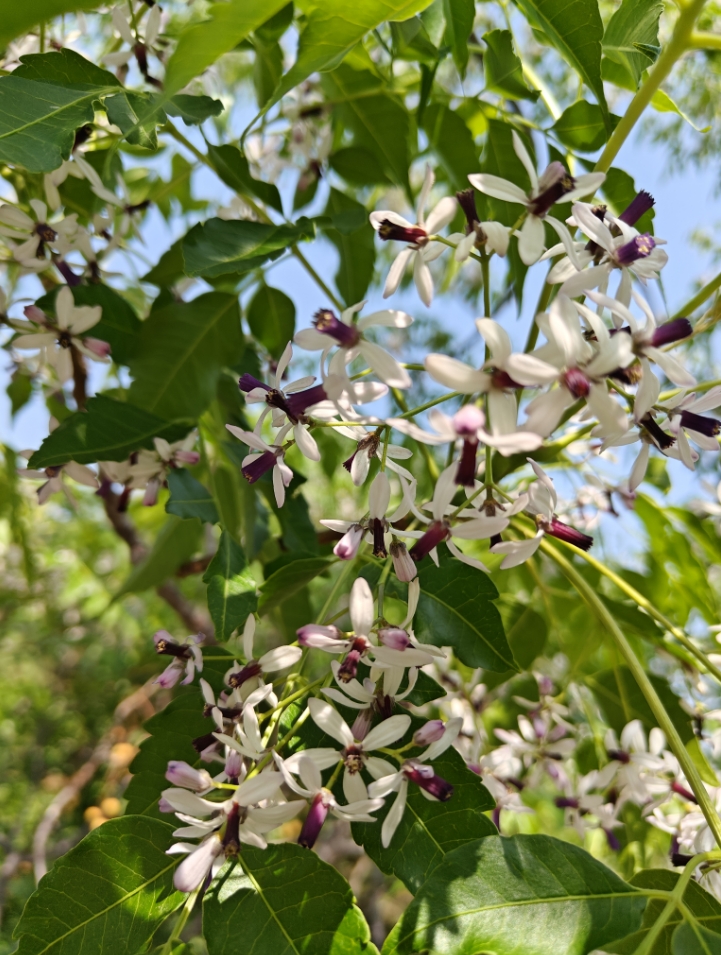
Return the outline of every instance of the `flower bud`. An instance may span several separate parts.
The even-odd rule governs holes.
[[[394,540],[390,546],[390,552],[393,562],[395,573],[398,579],[404,582],[410,582],[416,577],[417,573],[416,565],[410,556],[406,545],[402,542]]]
[[[342,649],[343,645],[348,645],[349,641],[344,640],[341,631],[335,626],[325,626],[313,624],[309,624],[300,628],[296,631],[298,642],[301,647],[306,647],[329,650],[332,649]]]
[[[333,801],[332,794],[326,790],[320,790],[314,796],[307,816],[303,824],[298,840],[298,844],[303,847],[309,848],[313,847],[319,835]]]
[[[432,767],[415,761],[410,761],[403,766],[404,773],[410,781],[414,782],[436,799],[442,802],[448,801],[453,794],[454,788],[451,784],[435,774]]]
[[[378,638],[381,644],[394,650],[402,651],[411,646],[411,641],[406,631],[400,628],[383,628],[378,631]]]
[[[333,552],[335,556],[342,560],[348,560],[353,559],[356,555],[363,538],[364,528],[359,524],[353,524],[338,542],[335,546]]]
[[[440,739],[443,735],[446,726],[442,720],[437,719],[429,721],[414,734],[413,741],[417,746],[427,746]]]
[[[192,790],[198,792],[206,790],[212,787],[212,779],[206,770],[197,770],[184,761],[169,761],[165,778],[175,786]]]

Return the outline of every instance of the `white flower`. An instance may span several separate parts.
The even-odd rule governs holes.
[[[574,178],[566,170],[560,162],[552,162],[538,178],[532,161],[520,137],[514,130],[512,134],[514,150],[527,171],[531,184],[531,191],[528,195],[517,185],[499,177],[488,174],[473,174],[468,177],[472,185],[480,191],[495,198],[526,206],[527,214],[520,232],[518,246],[520,258],[527,265],[531,265],[539,259],[545,247],[544,220],[552,226],[566,246],[569,256],[573,258],[575,253],[568,231],[563,223],[546,214],[557,201],[572,201],[595,191],[605,181],[605,173],[590,173]]]
[[[390,534],[390,524],[405,517],[411,506],[410,487],[407,483],[403,485],[403,496],[401,501],[391,514],[386,518],[390,500],[390,486],[386,472],[380,470],[372,482],[369,494],[368,516],[355,521],[345,521],[328,519],[320,521],[325,527],[344,535],[334,548],[334,554],[344,561],[355,557],[364,537],[373,544],[373,552],[374,556],[383,558],[387,556],[387,545]]]
[[[25,332],[12,341],[13,347],[23,350],[40,349],[42,358],[55,369],[59,381],[62,385],[73,377],[73,366],[72,349],[95,361],[107,362],[110,349],[107,343],[84,335],[101,319],[102,306],[75,306],[70,287],[64,286],[58,291],[55,302],[56,325],[52,324],[37,306],[26,307],[25,313],[31,321],[14,320],[13,325],[17,330]]]
[[[406,715],[394,715],[384,720],[368,732],[362,740],[356,740],[350,728],[333,706],[317,698],[311,698],[308,703],[312,718],[318,727],[341,744],[342,750],[326,749],[308,749],[303,752],[322,770],[335,765],[340,761],[344,764],[343,781],[343,791],[349,803],[360,801],[369,797],[361,775],[361,770],[366,769],[373,775],[373,769],[385,775],[386,761],[372,755],[373,750],[387,747],[405,735],[410,726],[411,718]]]
[[[374,766],[368,769],[375,778],[368,788],[369,796],[383,797],[394,791],[398,794],[391,809],[384,820],[381,833],[382,844],[386,849],[390,844],[405,811],[409,781],[416,783],[426,797],[434,801],[447,801],[453,795],[453,787],[434,773],[431,767],[424,764],[436,758],[452,745],[461,729],[463,719],[455,718],[446,723],[441,737],[437,739],[421,754],[403,763],[399,770],[383,776],[374,775],[380,767]]]
[[[256,452],[261,452],[246,456],[242,463],[241,470],[243,475],[250,484],[254,483],[268,471],[272,469],[273,486],[276,500],[278,507],[282,507],[285,500],[285,490],[293,480],[293,472],[284,462],[284,449],[281,443],[291,426],[287,424],[276,436],[276,443],[269,445],[258,435],[253,432],[246,431],[234,425],[226,424],[226,429]]]
[[[66,475],[82,485],[94,488],[99,486],[96,474],[88,467],[72,462],[61,465],[48,467],[44,470],[26,469],[19,469],[18,474],[23,478],[40,480],[44,483],[37,489],[38,503],[43,504],[54,494],[61,491],[66,494],[68,500],[72,505],[72,499],[65,485],[63,480]],[[28,450],[19,452],[20,456],[28,459],[36,452]]]
[[[183,439],[172,444],[159,437],[153,438],[154,450],[142,449],[138,452],[136,461],[129,466],[129,487],[133,489],[145,488],[144,505],[153,506],[157,501],[158,492],[166,480],[170,470],[186,464],[197,464],[200,459],[199,453],[191,450],[196,440],[196,432],[192,431]]]
[[[630,302],[632,274],[644,283],[649,279],[655,279],[668,260],[667,254],[659,247],[664,240],[655,239],[648,234],[640,235],[636,229],[617,218],[609,217],[610,221],[621,234],[614,236],[608,226],[595,215],[591,206],[577,202],[573,207],[573,217],[579,228],[606,253],[599,264],[579,271],[563,282],[560,290],[571,298],[598,287],[605,293],[611,273],[614,269],[621,269],[621,281],[617,294],[617,299],[627,306]]]
[[[30,204],[36,217],[35,221],[21,210],[8,204],[0,205],[0,235],[12,239],[24,240],[19,244],[11,243],[14,258],[26,269],[33,271],[40,271],[47,268],[51,263],[45,255],[47,249],[60,255],[66,254],[71,248],[71,239],[78,231],[77,217],[76,213],[49,224],[47,205],[39,199],[32,199]]]
[[[200,647],[205,636],[201,633],[186,637],[184,641],[180,642],[175,641],[171,634],[165,630],[160,630],[155,632],[153,639],[156,653],[160,655],[171,656],[172,661],[155,682],[165,689],[176,685],[183,672],[186,678],[181,681],[182,686],[193,682],[195,672],[203,672],[203,659]]]
[[[255,660],[253,652],[253,642],[255,631],[255,616],[251,613],[245,622],[243,637],[243,650],[247,662],[240,664],[236,661],[226,673],[224,679],[225,683],[234,690],[241,690],[241,701],[263,684],[262,675],[287,669],[299,662],[302,655],[302,648],[284,645],[272,649]]]
[[[721,423],[718,419],[705,416],[701,413],[721,406],[721,386],[718,386],[697,397],[693,394],[686,394],[682,391],[672,399],[666,402],[671,430],[676,436],[679,455],[684,464],[692,470],[694,461],[694,453],[688,443],[688,439],[694,441],[701,449],[718,452],[719,448],[718,435],[721,430]]]
[[[135,36],[131,25],[123,12],[118,6],[112,9],[112,21],[115,29],[124,43],[128,44],[129,49],[106,54],[103,59],[106,65],[113,67],[125,66],[133,55],[137,58],[139,67],[144,76],[148,79],[147,52],[152,48],[156,41],[160,30],[161,8],[156,4],[151,7],[144,28],[144,36],[139,33]]]
[[[387,276],[383,295],[385,299],[397,290],[407,265],[413,260],[414,281],[419,295],[426,306],[430,306],[433,298],[433,280],[427,263],[437,258],[444,250],[444,245],[438,242],[429,243],[430,236],[438,232],[452,220],[456,210],[456,199],[449,197],[442,198],[426,218],[425,208],[435,178],[432,171],[428,165],[417,204],[417,224],[412,223],[392,210],[374,211],[370,216],[371,225],[378,232],[381,239],[405,241],[410,245],[398,254]]]
[[[412,451],[402,446],[389,443],[386,447],[382,442],[379,430],[368,431],[360,427],[347,427],[343,426],[334,429],[334,431],[356,442],[356,448],[352,455],[343,463],[343,467],[349,472],[355,486],[359,486],[363,484],[369,473],[371,458],[375,456],[382,460],[385,452],[386,458],[386,468],[403,477],[415,488],[416,480],[411,472],[395,462],[399,460],[404,460],[412,457]]]
[[[510,445],[521,438],[516,436],[517,402],[513,390],[553,381],[555,376],[547,364],[535,356],[513,352],[509,336],[501,326],[491,319],[478,318],[475,325],[491,353],[480,371],[454,358],[441,354],[429,354],[425,360],[426,371],[438,382],[464,394],[487,394],[491,433],[497,441],[496,447],[504,454],[504,442],[497,440],[506,435],[514,435]]]
[[[465,234],[455,233],[449,235],[449,241],[457,243],[454,257],[457,262],[466,262],[474,249],[481,249],[488,254],[496,253],[502,257],[506,255],[510,238],[511,228],[494,221],[479,222],[475,202],[475,192],[469,188],[456,194],[457,199],[466,217],[467,222]]]
[[[372,326],[406,328],[412,324],[413,318],[405,312],[387,309],[376,312],[354,321],[354,316],[366,305],[364,300],[341,312],[340,320],[330,309],[322,309],[317,312],[313,321],[314,328],[304,329],[295,334],[294,340],[302,349],[313,351],[324,351],[320,361],[323,366],[332,348],[337,345],[337,350],[329,362],[328,374],[339,378],[352,403],[359,403],[363,391],[358,392],[348,377],[345,366],[359,355],[382,381],[391,388],[405,389],[411,386],[410,376],[390,354],[378,345],[366,339],[363,333]]]

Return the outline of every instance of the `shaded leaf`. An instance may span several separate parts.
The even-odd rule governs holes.
[[[259,615],[264,615],[284,601],[291,597],[329,567],[331,563],[328,559],[320,557],[309,557],[293,561],[269,576],[267,580],[260,587],[261,594],[258,606]]]
[[[228,532],[224,530],[221,536],[217,551],[204,575],[203,580],[207,585],[207,598],[208,608],[216,630],[216,638],[221,639],[228,639],[236,628],[244,624],[249,614],[255,612],[258,606],[255,578],[248,568],[244,551]]]
[[[183,519],[197,518],[204,522],[213,524],[218,522],[218,514],[212,496],[205,486],[195,478],[186,469],[179,468],[170,470],[167,480],[170,496],[166,504],[166,512],[174,514]]]
[[[150,551],[145,558],[134,567],[116,595],[116,599],[129,592],[139,592],[160,585],[197,551],[202,539],[202,524],[196,519],[186,520],[170,515],[157,535]]]
[[[459,660],[470,667],[480,667],[499,672],[517,668],[505,635],[499,611],[491,601],[498,597],[498,592],[489,577],[481,571],[451,559],[446,559],[437,567],[430,561],[420,567],[419,576],[421,594],[414,623],[415,634],[419,641],[439,646],[451,646]]]
[[[165,110],[169,115],[181,118],[186,125],[199,125],[212,116],[218,116],[223,112],[224,107],[221,101],[206,95],[175,94],[170,101],[165,104]]]
[[[512,36],[509,30],[495,30],[483,35],[483,39],[488,47],[483,61],[486,87],[507,98],[537,100],[541,92],[529,88],[523,75],[521,62],[513,50]]]
[[[571,149],[587,152],[594,152],[602,147],[608,139],[608,133],[603,112],[599,106],[583,100],[578,100],[566,109],[552,127],[563,144]]]
[[[20,939],[18,951],[22,955],[59,955],[71,952],[75,955],[133,955],[142,950],[165,919],[184,903],[186,896],[172,889],[172,875],[179,859],[165,854],[172,840],[173,826],[155,819],[126,816],[108,821],[88,835],[57,862],[28,901],[15,933]]]
[[[429,139],[429,144],[442,163],[454,188],[461,190],[469,187],[468,175],[479,170],[479,156],[471,132],[458,114],[445,105],[436,103],[428,106],[424,112],[422,125]]]
[[[117,87],[122,88],[122,84],[113,73],[100,67],[68,47],[60,50],[45,53],[27,54],[20,58],[20,64],[13,72],[13,76],[59,86],[65,86],[77,89],[96,89],[106,87]]]
[[[650,65],[652,61],[649,55],[639,50],[637,44],[657,46],[659,21],[663,8],[662,0],[623,0],[609,21],[603,37],[603,53],[626,72],[630,80],[629,87],[634,90],[638,87],[642,74]]]
[[[187,275],[210,277],[252,270],[268,260],[276,259],[289,247],[300,241],[315,237],[315,227],[310,220],[303,217],[294,225],[276,226],[258,222],[213,218],[192,228],[183,239],[183,253]]]
[[[231,144],[226,144],[220,146],[208,145],[208,157],[219,176],[229,187],[242,194],[250,194],[282,213],[282,203],[279,192],[276,186],[256,179],[251,175],[248,162],[241,152],[239,148]]]
[[[351,888],[339,873],[313,853],[296,845],[285,843],[261,850],[245,845],[236,862],[229,862],[209,888],[203,903],[203,927],[209,955],[336,955],[372,955],[376,953],[365,918],[355,904]]]
[[[288,343],[293,337],[295,329],[295,304],[282,290],[261,284],[246,309],[246,319],[253,335],[268,351],[275,359],[279,358]]]
[[[582,955],[632,931],[639,925],[647,899],[580,848],[543,835],[518,835],[510,837],[491,836],[465,845],[449,854],[428,878],[382,947],[384,955],[415,952],[450,955],[474,952],[492,952],[497,955]]]
[[[73,412],[43,442],[40,449],[31,458],[29,466],[33,468],[45,468],[49,466],[63,464],[70,460],[85,464],[104,460],[117,461],[125,460],[131,452],[144,448],[153,448],[153,437],[161,437],[171,442],[181,439],[189,430],[188,424],[177,422],[171,423],[141,408],[101,395],[96,395],[88,400],[85,412]]]
[[[464,76],[468,61],[468,40],[473,28],[475,13],[475,5],[474,0],[443,0],[443,6],[446,24],[445,36],[446,42],[450,47],[457,67],[462,76]]]
[[[676,928],[672,940],[672,949],[673,955],[721,955],[721,935],[712,932],[702,926],[693,926],[688,922],[684,922]]]
[[[331,188],[324,214],[331,216],[336,228],[326,230],[327,236],[337,249],[340,257],[339,267],[335,277],[336,286],[345,304],[350,306],[363,299],[372,280],[376,254],[373,230],[369,223],[367,211],[362,204],[336,189]],[[344,229],[343,216],[348,221],[355,213],[360,221],[360,227],[348,231]]]
[[[279,83],[283,73],[284,59],[283,50],[278,42],[266,43],[257,40],[255,46],[255,56],[253,64],[253,82],[258,106],[262,108],[272,96]]]
[[[457,750],[449,749],[433,762],[434,772],[454,786],[453,796],[447,802],[429,801],[413,783],[409,785],[407,806],[400,824],[388,848],[383,848],[381,841],[381,826],[396,796],[387,797],[385,806],[375,814],[378,822],[372,825],[360,823],[352,824],[353,837],[382,871],[401,880],[412,893],[416,893],[447,854],[471,841],[496,834],[496,828],[484,812],[494,808],[495,802],[477,775],[471,771]]]
[[[371,151],[361,146],[349,146],[334,152],[329,158],[330,167],[350,184],[359,186],[390,183],[391,181],[384,171],[382,165]]]
[[[579,74],[593,92],[602,110],[607,114],[607,109],[601,76],[601,43],[604,31],[597,0],[514,0],[533,28],[555,47]]]
[[[134,378],[129,393],[129,400],[153,413],[170,418],[194,417],[203,412],[215,395],[217,381],[221,368],[238,360],[243,349],[238,302],[235,296],[219,292],[211,292],[199,296],[190,302],[174,302],[152,312],[142,325],[140,350],[129,366]]]
[[[183,239],[178,239],[161,257],[156,265],[140,280],[163,288],[167,288],[173,285],[183,277],[185,266],[183,254]]]

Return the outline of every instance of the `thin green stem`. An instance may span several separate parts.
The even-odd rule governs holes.
[[[324,678],[319,678],[301,689],[291,694],[279,702],[276,707],[264,713],[259,716],[259,723],[271,717],[276,711],[284,709],[293,702],[312,692],[318,686],[322,683]]]
[[[696,646],[683,631],[662,613],[645,597],[620,576],[590,554],[579,550],[561,541],[562,546],[571,548],[574,554],[583,558],[587,563],[612,582],[624,593],[675,637],[682,646],[691,654],[721,683],[721,669],[712,663],[705,653]]]
[[[462,393],[458,392],[450,392],[445,395],[433,399],[420,406],[409,410],[405,410],[398,417],[405,419],[410,419],[419,414],[437,405],[453,398],[460,397]]]
[[[175,942],[178,941],[192,911],[198,896],[198,890],[189,895],[177,920],[172,933],[161,950],[160,955],[170,955]]]
[[[321,625],[327,622],[326,617],[330,610],[339,592],[353,568],[355,564],[355,560],[350,560],[345,563],[345,565],[335,581],[327,598],[318,616],[318,620]]]
[[[536,321],[536,316],[540,313],[544,312],[549,302],[554,291],[554,286],[545,281],[542,289],[534,312],[525,347],[524,352],[528,353],[535,348],[539,332],[539,327]],[[549,274],[551,269],[558,259],[553,259],[549,268]]]
[[[539,547],[558,565],[573,586],[599,619],[612,638],[618,650],[625,661],[645,698],[660,728],[664,733],[671,750],[677,759],[718,846],[721,846],[721,821],[698,771],[654,687],[630,644],[606,606],[576,568],[557,549],[544,539]]]
[[[491,318],[491,313],[490,276],[489,257],[484,251],[481,256],[481,265],[483,280],[484,313],[484,317]],[[486,345],[486,360],[488,357],[488,348]]]
[[[344,311],[344,306],[329,288],[314,268],[308,261],[300,250],[295,245],[291,249],[292,254],[299,260],[307,272],[314,280],[319,287],[339,311]]]
[[[404,396],[400,390],[393,388],[392,391],[393,396],[403,412],[399,417],[411,419],[412,420],[414,416],[427,408],[453,397],[459,394],[453,392],[425,404],[416,409],[408,410]],[[438,466],[427,445],[419,441],[415,441],[424,459],[430,475],[433,480],[437,480],[439,473]]]
[[[702,49],[721,50],[721,34],[718,34],[705,31],[694,31],[691,35],[689,42],[689,47],[698,50]]]
[[[712,294],[718,290],[721,286],[721,272],[700,289],[698,293],[680,307],[673,317],[684,317],[692,313],[701,305],[710,298]]]
[[[611,135],[601,156],[595,166],[595,171],[607,172],[613,161],[651,100],[678,60],[690,49],[693,29],[706,0],[691,0],[680,12],[671,37],[646,79],[634,97],[625,113]]]

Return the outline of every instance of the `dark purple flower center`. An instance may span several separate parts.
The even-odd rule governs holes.
[[[619,266],[628,266],[633,264],[637,260],[648,257],[656,246],[654,238],[649,234],[643,234],[635,237],[628,242],[616,249],[614,254],[616,261]]]
[[[248,393],[258,388],[269,392],[272,390],[270,386],[248,373],[244,373],[239,379],[238,383],[239,389],[245,393]]]
[[[303,847],[312,848],[318,837],[329,811],[332,797],[329,792],[321,789],[314,797],[298,838],[298,844]]]
[[[365,637],[358,637],[354,641],[345,659],[341,664],[338,670],[337,676],[339,681],[347,683],[356,677],[359,663],[361,658],[368,648],[368,643]]]
[[[254,483],[275,466],[277,459],[277,452],[266,451],[256,456],[248,464],[244,465],[241,469],[243,475],[250,484]]]
[[[366,757],[361,746],[352,745],[344,749],[344,764],[349,773],[354,775],[361,771],[364,766]]]
[[[237,856],[240,849],[239,829],[240,823],[240,809],[239,805],[234,803],[231,807],[228,816],[224,834],[222,838],[222,844],[226,858],[233,858]]]
[[[550,520],[539,515],[536,520],[538,525],[548,534],[558,539],[571,544],[587,552],[593,544],[593,537],[585,534],[559,520],[553,516]]]
[[[370,459],[376,452],[380,442],[380,435],[374,432],[359,441],[355,451],[347,460],[343,462],[343,467],[350,473],[353,462],[358,453],[366,453]]]
[[[201,753],[210,747],[219,744],[213,733],[209,733],[200,736],[192,740],[192,745],[196,752]]]
[[[721,421],[714,418],[706,417],[685,410],[681,412],[681,426],[686,429],[711,437],[717,436],[721,431]]]
[[[552,206],[575,188],[575,180],[567,171],[560,162],[553,162],[547,168],[539,179],[539,194],[529,202],[529,211],[534,215],[541,217],[545,215]]]
[[[435,521],[430,524],[428,529],[424,535],[419,539],[410,551],[410,556],[416,563],[425,557],[439,544],[445,540],[450,536],[450,528],[446,521]]]
[[[285,400],[287,408],[287,412],[292,419],[297,419],[307,411],[311,407],[321,402],[326,400],[328,396],[323,385],[317,385],[302,391],[285,395]]]
[[[456,484],[463,486],[470,487],[474,486],[476,471],[476,458],[478,443],[477,439],[464,439],[461,455],[455,479]]]
[[[190,658],[190,651],[188,647],[173,642],[165,639],[159,639],[155,644],[155,653],[162,655],[169,655],[182,660],[186,660]]]
[[[510,377],[507,372],[501,369],[493,369],[491,372],[492,383],[494,388],[501,389],[521,389],[524,387]]]
[[[360,338],[360,333],[355,325],[347,325],[339,320],[330,309],[320,309],[315,315],[313,319],[313,324],[318,332],[328,335],[333,338],[342,346],[346,348],[352,348],[357,344]]]
[[[650,210],[655,204],[654,198],[646,191],[642,190],[636,196],[625,210],[621,214],[618,218],[626,224],[630,226],[634,226],[644,214]]]
[[[232,689],[237,689],[245,682],[250,679],[257,676],[262,672],[260,664],[256,661],[250,661],[240,670],[229,674],[227,682]]]
[[[583,371],[577,368],[570,368],[563,376],[564,383],[568,389],[575,398],[586,398],[590,392],[590,381]]]
[[[682,340],[691,336],[693,332],[693,328],[688,318],[682,317],[668,321],[662,324],[655,329],[651,338],[651,345],[658,348]]]
[[[649,413],[641,419],[640,424],[651,436],[659,449],[666,450],[673,446],[676,440],[673,436],[662,430],[653,417]]]
[[[370,522],[373,535],[373,556],[380,558],[387,558],[387,553],[384,537],[385,531],[385,522],[378,518],[373,518]]]
[[[476,226],[479,221],[476,205],[475,192],[474,188],[470,188],[456,193],[456,197],[461,208],[464,213],[467,223],[467,234],[475,230]]]
[[[454,787],[441,777],[436,775],[431,766],[427,766],[421,763],[407,763],[402,770],[409,780],[413,782],[440,801],[444,802],[449,800],[453,794]]]
[[[403,241],[414,245],[421,246],[427,244],[428,238],[428,232],[419,226],[404,226],[394,223],[387,219],[382,221],[378,231],[379,236],[383,241],[394,240]]]

